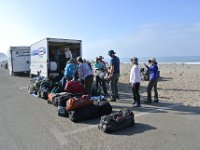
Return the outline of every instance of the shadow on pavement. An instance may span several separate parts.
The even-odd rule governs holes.
[[[119,83],[119,94],[120,98],[121,99],[117,100],[118,105],[117,105],[114,103],[112,103],[113,108],[116,109],[128,108],[129,109],[136,112],[140,112],[157,113],[168,113],[169,110],[177,112],[178,114],[189,115],[199,115],[200,113],[200,107],[198,106],[186,106],[182,104],[172,103],[168,103],[161,100],[160,103],[153,103],[148,105],[143,103],[146,98],[145,96],[141,96],[141,101],[142,107],[138,108],[134,108],[131,103],[132,101],[132,94],[131,89],[128,83]],[[187,92],[188,91],[195,92],[200,91],[200,90],[184,89],[160,89],[159,87],[159,90],[164,90],[168,91],[173,90],[178,91],[182,90]],[[165,81],[172,80],[172,78],[168,78],[162,77],[161,76],[160,81]],[[146,92],[146,87],[142,86],[140,88],[140,93]],[[173,105],[178,105],[174,107],[169,107]],[[162,97],[159,98],[166,99],[168,98]],[[157,110],[155,111],[150,111],[152,110]],[[128,107],[127,105],[128,103]]]
[[[190,115],[199,115],[200,113],[200,107],[196,106],[186,106],[181,104],[173,103],[168,103],[161,101],[159,102],[161,103],[153,103],[148,105],[146,104],[140,104],[143,106],[139,108],[133,107],[132,106],[131,102],[128,101],[124,102],[119,101],[116,103],[120,103],[120,105],[115,105],[117,104],[113,103],[112,104],[113,109],[118,109],[127,108],[133,111],[134,112],[142,112],[155,113],[168,113],[168,111],[174,111],[179,114]],[[127,103],[130,103],[130,106],[127,106]]]
[[[87,120],[78,122],[77,123],[83,124],[94,125],[98,125],[100,121],[100,116],[99,118]]]
[[[135,123],[135,125],[125,129],[119,130],[110,134],[115,135],[121,135],[119,136],[123,135],[130,136],[132,135],[144,133],[144,132],[152,130],[156,130],[157,128],[146,124],[140,123]]]

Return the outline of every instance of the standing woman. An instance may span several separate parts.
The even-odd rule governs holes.
[[[79,77],[83,82],[85,90],[85,92],[86,94],[91,95],[91,93],[92,89],[91,91],[93,80],[93,73],[89,65],[87,64],[89,63],[83,62],[83,59],[79,56],[78,58],[77,56],[77,61],[79,65],[78,68]]]
[[[154,102],[157,103],[158,103],[158,98],[157,85],[159,76],[158,72],[158,68],[156,59],[154,58],[153,58],[148,61],[151,66],[150,67],[145,64],[144,64],[148,71],[149,71],[150,75],[149,80],[150,80],[147,88],[147,97],[148,97],[147,101],[144,102],[147,103],[152,103],[151,94],[152,88],[154,88]]]
[[[134,101],[133,102],[133,106],[136,107],[141,107],[140,98],[139,90],[141,79],[140,69],[138,65],[138,58],[135,57],[131,59],[131,61],[133,65],[130,72],[130,80],[129,82],[132,89],[133,97]]]

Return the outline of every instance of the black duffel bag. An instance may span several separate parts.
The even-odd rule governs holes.
[[[49,88],[45,87],[46,86],[41,86],[38,92],[38,97],[40,97],[46,100],[48,99],[48,93],[50,93],[50,92]]]
[[[71,99],[70,98],[75,96],[75,95],[71,93],[67,93],[66,91],[66,93],[55,98],[58,103],[58,106],[66,107],[66,104],[67,100]]]
[[[91,105],[89,106],[75,110],[71,111],[68,112],[69,116],[69,119],[74,122],[77,122],[91,119],[98,118],[99,116],[97,108],[93,105]]]
[[[104,132],[107,133],[117,130],[121,129],[126,128],[135,124],[134,116],[133,112],[125,108],[123,109],[118,112],[114,114],[111,114],[107,116],[102,116],[100,122],[98,126],[99,129]]]
[[[93,103],[96,108],[97,108],[99,115],[99,116],[108,115],[112,113],[112,107],[109,102],[105,99],[100,100],[102,101],[94,101]]]
[[[67,112],[66,107],[58,106],[57,110],[58,112],[58,116],[64,117],[68,117],[68,110]]]

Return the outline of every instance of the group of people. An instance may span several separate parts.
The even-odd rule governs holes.
[[[150,65],[150,66],[144,63],[144,65],[149,73],[149,82],[147,88],[147,100],[143,103],[150,104],[152,103],[152,98],[151,94],[152,92],[152,88],[154,88],[154,102],[157,103],[159,102],[158,99],[157,85],[159,76],[158,69],[158,67],[157,62],[155,58],[153,58],[148,61]],[[138,59],[139,58],[135,57],[131,59],[131,61],[133,65],[130,72],[130,78],[129,83],[132,89],[133,97],[133,106],[137,107],[141,107],[140,96],[139,91],[141,80],[141,76],[140,69],[138,65]]]
[[[110,60],[110,64],[107,64],[107,63],[103,61],[103,57],[102,56],[96,57],[94,67],[92,67],[91,63],[87,62],[87,61],[82,59],[80,56],[75,59],[70,59],[67,63],[65,69],[64,76],[62,79],[62,85],[65,85],[65,83],[72,79],[81,81],[85,89],[85,93],[91,95],[92,93],[92,86],[94,78],[95,80],[95,86],[98,90],[100,85],[101,86],[103,90],[104,95],[108,96],[107,82],[109,83],[110,91],[110,97],[109,102],[113,102],[120,98],[119,97],[118,90],[118,83],[120,75],[120,59],[114,54],[116,54],[114,50],[109,50],[108,53],[111,59]],[[133,96],[133,106],[137,107],[141,107],[140,96],[139,91],[141,80],[141,74],[138,62],[138,58],[135,57],[131,59],[132,65],[133,65],[130,72],[130,78],[129,83],[132,90]],[[158,103],[158,94],[157,90],[158,74],[158,68],[157,63],[155,58],[153,58],[149,60],[149,62],[150,66],[144,64],[150,74],[150,80],[147,89],[147,99],[144,103],[152,103],[151,95],[152,89],[153,87],[155,93],[154,98],[154,102]]]

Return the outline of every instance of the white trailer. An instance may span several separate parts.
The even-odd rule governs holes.
[[[44,77],[49,79],[56,78],[63,76],[64,69],[67,61],[72,58],[75,58],[82,55],[82,49],[81,44],[82,44],[81,40],[64,39],[54,38],[46,38],[44,39],[39,41],[31,45],[31,56],[30,75],[31,77],[35,76],[39,76]],[[66,51],[71,52],[68,55]]]
[[[8,62],[9,74],[12,75],[20,73],[29,73],[30,69],[30,47],[28,46],[11,46],[8,51]]]

